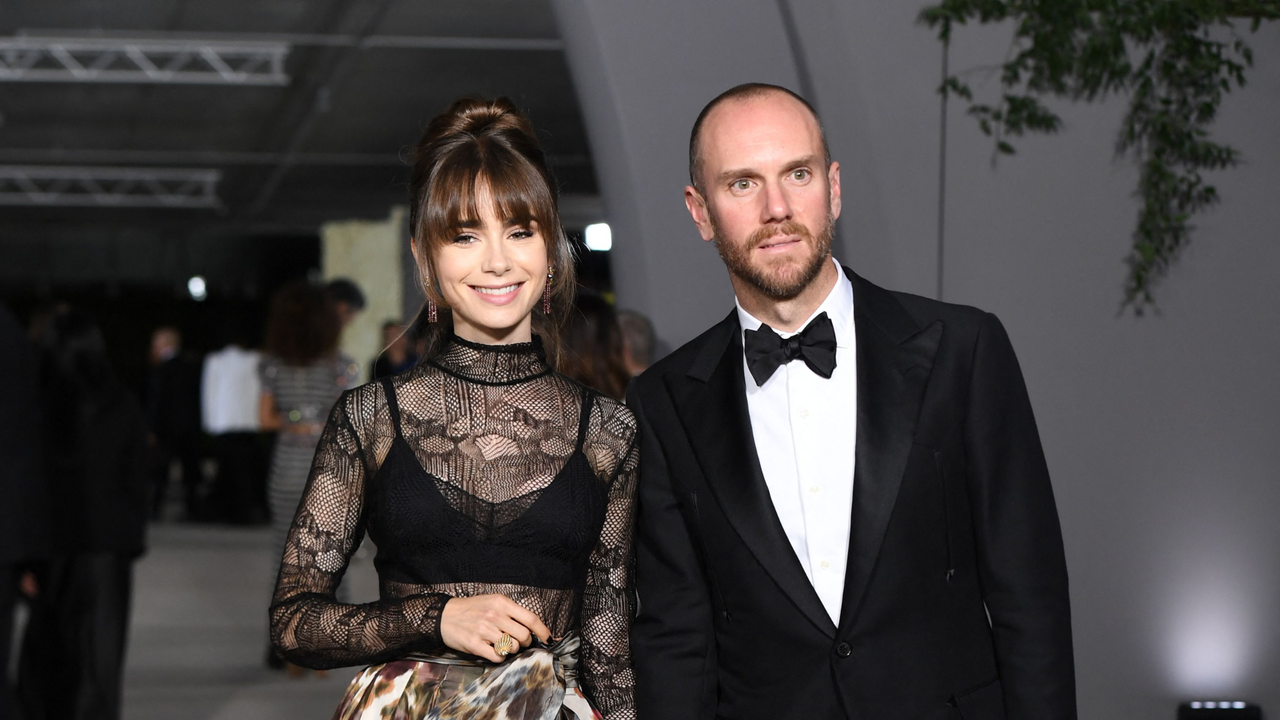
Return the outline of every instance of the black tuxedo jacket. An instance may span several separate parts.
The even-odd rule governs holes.
[[[846,269],[853,284],[857,362],[857,429],[850,541],[840,623],[833,624],[797,559],[776,516],[756,453],[746,404],[740,326],[735,312],[636,379],[627,399],[643,431],[635,581],[641,606],[632,634],[640,720],[741,720],[1074,719],[1076,715],[1067,575],[1056,508],[1030,404],[1012,347],[998,319],[981,311],[881,289]]]

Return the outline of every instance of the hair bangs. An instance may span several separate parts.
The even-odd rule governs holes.
[[[419,230],[423,237],[436,244],[447,242],[465,228],[479,224],[486,212],[492,212],[500,222],[526,226],[536,223],[543,234],[554,233],[559,224],[555,201],[551,194],[548,181],[534,165],[518,153],[497,143],[489,144],[469,143],[454,149],[450,162],[442,162],[437,165],[427,185]]]

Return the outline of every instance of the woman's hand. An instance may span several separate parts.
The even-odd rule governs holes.
[[[502,594],[488,594],[480,596],[453,598],[445,604],[441,617],[441,637],[445,644],[452,649],[478,656],[500,664],[506,658],[495,651],[494,645],[505,631],[520,645],[515,650],[529,646],[534,635],[546,643],[550,637],[550,631],[536,615]]]

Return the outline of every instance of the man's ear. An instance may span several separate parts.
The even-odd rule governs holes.
[[[828,170],[828,178],[830,190],[830,203],[831,213],[833,220],[839,218],[842,205],[840,179],[840,170],[838,162],[832,161]]]
[[[684,194],[686,207],[699,230],[701,236],[704,241],[712,241],[714,237],[714,232],[705,200],[699,191],[693,185],[687,185]]]

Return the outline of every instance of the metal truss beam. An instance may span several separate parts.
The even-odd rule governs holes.
[[[122,31],[94,30],[83,34],[67,29],[30,29],[19,30],[16,36],[34,38],[69,38],[103,40],[124,39],[141,42],[154,41],[200,43],[215,42],[231,44],[260,43],[281,43],[294,47],[306,46],[321,47],[357,47],[361,49],[451,50],[479,50],[542,52],[562,52],[565,48],[564,42],[557,38],[527,38],[459,36],[428,36],[317,34],[236,33],[165,31]]]
[[[121,165],[191,165],[246,166],[276,165],[286,157],[283,153],[269,152],[201,150],[79,149],[57,148],[0,148],[0,164],[50,164],[59,163]],[[292,158],[293,164],[303,166],[404,167],[410,164],[407,158],[391,153],[299,153]],[[590,159],[587,155],[570,154],[566,155],[547,155],[546,159],[551,165],[559,167],[581,167],[590,165]]]
[[[15,206],[44,206],[215,209],[222,207],[215,188],[221,177],[221,172],[213,169],[176,169],[0,165],[0,205]]]
[[[282,42],[242,42],[187,40],[152,40],[93,38],[15,37],[0,39],[0,82],[71,82],[280,86],[290,82],[283,65],[291,46]]]

